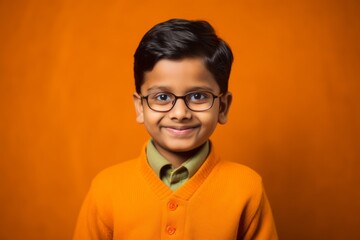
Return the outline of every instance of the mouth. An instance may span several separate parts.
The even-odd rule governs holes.
[[[198,126],[180,127],[166,126],[168,127],[164,127],[165,130],[172,135],[177,136],[186,136],[192,134],[198,127]]]

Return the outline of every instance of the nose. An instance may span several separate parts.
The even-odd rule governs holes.
[[[178,98],[175,103],[175,104],[172,109],[168,113],[171,119],[175,119],[180,120],[187,119],[191,118],[191,110],[186,106],[185,101],[184,99]]]

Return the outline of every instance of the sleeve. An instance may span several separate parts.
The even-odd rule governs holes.
[[[241,236],[238,236],[238,239],[249,240],[259,239],[260,240],[278,240],[278,237],[273,217],[270,205],[266,196],[264,189],[262,187],[262,191],[257,201],[255,198],[254,200],[256,203],[253,216],[251,217],[246,230]]]
[[[113,233],[111,225],[111,221],[112,217],[111,211],[108,199],[105,192],[101,190],[101,186],[97,186],[93,183],[82,205],[78,218],[73,239],[74,240],[106,240],[113,239]]]

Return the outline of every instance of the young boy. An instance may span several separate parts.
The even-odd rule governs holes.
[[[79,216],[74,238],[79,240],[96,239],[148,240],[169,239],[205,240],[256,239],[264,240],[278,239],[270,207],[263,188],[261,178],[253,171],[242,165],[221,159],[209,139],[218,123],[225,125],[232,97],[228,89],[228,83],[233,57],[231,50],[227,44],[216,35],[213,28],[205,21],[191,21],[179,19],[173,19],[156,25],[148,31],[142,39],[134,55],[134,69],[136,92],[133,96],[138,122],[143,124],[152,137],[144,146],[138,158],[118,164],[103,171],[94,179]]]

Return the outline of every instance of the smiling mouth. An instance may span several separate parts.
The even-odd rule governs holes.
[[[197,127],[189,127],[183,128],[169,127],[165,127],[165,128],[170,134],[178,136],[183,136],[191,134]]]

